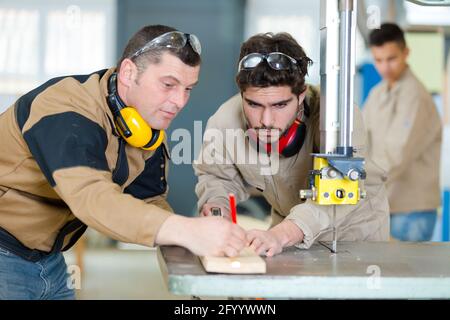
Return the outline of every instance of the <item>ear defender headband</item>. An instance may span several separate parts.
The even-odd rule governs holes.
[[[119,133],[127,143],[134,147],[146,150],[155,150],[160,146],[163,141],[165,134],[163,130],[156,130],[151,128],[134,107],[126,106],[117,93],[117,73],[113,73],[108,80],[108,92],[107,101],[110,109],[113,115],[116,128]]]

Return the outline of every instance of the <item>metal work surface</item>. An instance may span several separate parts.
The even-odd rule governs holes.
[[[203,296],[236,297],[297,298],[329,298],[333,299],[372,298],[404,298],[411,299],[434,298],[450,298],[450,243],[398,243],[376,242],[340,242],[338,246],[338,253],[333,255],[328,248],[320,244],[315,244],[308,250],[301,250],[293,247],[286,249],[283,253],[271,258],[265,258],[267,265],[267,273],[262,275],[239,275],[209,274],[203,268],[198,257],[182,247],[167,246],[158,248],[158,258],[164,278],[171,293],[180,295]]]

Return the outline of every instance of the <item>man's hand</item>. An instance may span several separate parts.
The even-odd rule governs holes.
[[[231,257],[239,255],[240,251],[246,246],[246,231],[239,226],[228,221],[220,217],[205,217],[203,218],[193,218],[191,222],[194,231],[192,240],[190,242],[187,246],[190,250],[198,255],[204,256],[208,255],[217,256],[227,256]]]
[[[210,216],[212,215],[211,210],[212,208],[216,207],[221,209],[222,216],[227,219],[231,221],[231,218],[228,209],[220,205],[219,205],[212,203],[206,203],[202,206],[202,210],[200,212],[200,216]]]
[[[265,255],[269,257],[281,253],[283,248],[282,244],[278,238],[270,231],[256,230],[251,230],[247,232],[247,237],[248,243],[253,250],[259,255]]]
[[[290,220],[285,220],[268,231],[256,230],[251,230],[247,232],[247,244],[254,249],[257,254],[261,255],[265,255],[269,257],[281,253],[283,248],[294,245],[302,241],[304,236],[302,231],[295,223]]]
[[[198,256],[227,256],[232,257],[237,256],[247,243],[245,230],[240,227],[220,217],[203,217],[189,218],[177,215],[173,215],[166,220],[161,227],[156,238],[156,243],[162,245],[179,245],[185,247]]]

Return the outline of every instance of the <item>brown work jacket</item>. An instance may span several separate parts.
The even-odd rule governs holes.
[[[113,118],[106,101],[108,80],[114,68],[86,75],[55,78],[26,94],[0,115],[0,226],[28,248],[49,252],[60,230],[75,218],[100,232],[120,241],[150,246],[154,245],[155,236],[160,226],[172,212],[165,199],[167,192],[166,176],[167,172],[167,152],[164,144],[155,151],[144,151],[119,142],[113,123]],[[76,231],[64,238],[64,245],[68,244]]]

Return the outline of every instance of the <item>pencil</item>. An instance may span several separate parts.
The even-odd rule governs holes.
[[[234,194],[230,193],[229,195],[229,199],[231,214],[232,221],[235,225],[237,222],[237,217],[236,206],[236,202]]]

